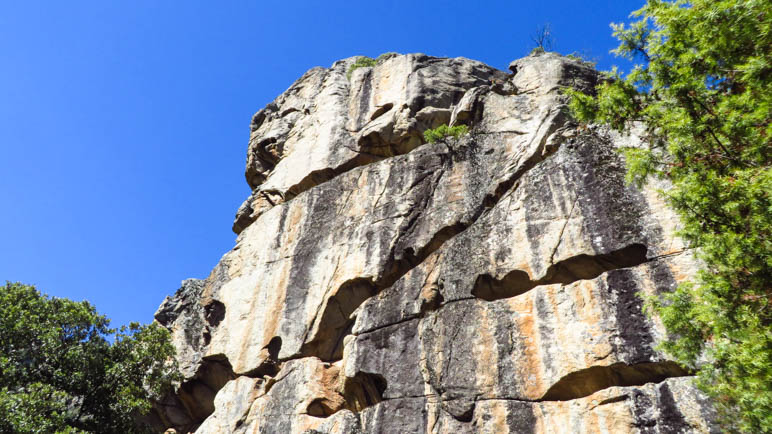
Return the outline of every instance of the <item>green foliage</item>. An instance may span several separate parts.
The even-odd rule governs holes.
[[[445,138],[450,136],[456,138],[468,134],[469,130],[466,125],[458,125],[451,127],[447,125],[441,125],[434,129],[429,129],[424,132],[424,137],[427,143],[434,143]]]
[[[377,64],[377,60],[366,56],[362,56],[357,58],[357,59],[349,68],[347,72],[347,79],[350,79],[353,72],[355,70],[362,67],[372,67]]]
[[[142,432],[142,428],[135,426],[133,416],[150,411],[150,399],[159,398],[179,376],[173,361],[174,349],[170,342],[168,331],[156,324],[142,326],[135,323],[118,331],[112,344],[106,339],[117,331],[109,327],[109,320],[96,312],[95,308],[87,302],[77,302],[43,295],[33,287],[16,283],[8,283],[0,289],[0,432],[35,433],[69,433],[82,432],[121,433]]]
[[[387,53],[383,53],[376,58],[376,63],[380,63],[387,60],[391,58],[399,55],[399,53],[393,52],[385,52]]]
[[[650,146],[626,150],[629,180],[642,185],[650,176],[668,179],[674,186],[664,194],[683,221],[682,235],[696,250],[705,265],[693,284],[684,285],[659,300],[649,301],[649,308],[660,315],[671,336],[662,347],[680,362],[696,370],[698,385],[713,397],[725,416],[727,429],[758,433],[772,431],[772,212],[772,171],[770,161],[770,139],[772,132],[772,3],[767,0],[711,0],[673,1],[651,0],[632,15],[639,20],[629,25],[611,25],[621,43],[615,53],[642,62],[624,77],[612,70],[597,90],[597,97],[570,91],[572,109],[578,120],[602,122],[623,131],[635,124],[644,126]]]
[[[387,52],[380,55],[375,59],[366,56],[362,56],[358,57],[356,61],[350,66],[347,72],[347,79],[351,80],[350,79],[353,71],[359,68],[366,67],[372,67],[387,60],[391,58],[399,55],[399,53],[393,52]]]

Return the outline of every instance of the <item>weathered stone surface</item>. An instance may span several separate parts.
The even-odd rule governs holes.
[[[259,433],[549,432],[709,432],[713,427],[710,407],[691,384],[687,373],[655,349],[664,334],[658,320],[645,317],[640,296],[664,293],[691,276],[696,266],[690,251],[675,235],[679,223],[654,191],[665,186],[636,189],[624,183],[624,162],[617,148],[638,145],[641,140],[570,122],[560,90],[567,85],[591,91],[598,74],[583,64],[550,53],[513,61],[510,75],[467,59],[442,59],[421,55],[396,55],[345,76],[354,58],[337,62],[330,68],[313,68],[253,118],[246,173],[253,193],[236,215],[237,243],[204,281],[186,281],[175,296],[164,301],[155,318],[171,330],[185,380],[156,412],[159,425],[181,431]],[[470,135],[424,145],[422,131],[445,123],[469,125]]]
[[[180,289],[171,297],[166,298],[155,314],[156,321],[170,329],[172,341],[177,350],[177,359],[184,381],[175,388],[176,394],[167,396],[150,415],[151,424],[172,427],[184,431],[195,429],[214,409],[214,401],[217,393],[234,375],[228,360],[220,356],[204,357],[201,350],[207,345],[209,337],[209,329],[219,315],[220,304],[202,297],[207,282],[196,279],[188,279],[183,281]]]
[[[637,191],[624,184],[624,167],[620,157],[609,144],[595,134],[577,135],[567,139],[555,153],[519,178],[517,184],[467,230],[450,240],[431,256],[407,273],[391,287],[366,302],[361,309],[354,331],[361,332],[416,316],[427,303],[427,297],[439,297],[446,301],[475,297],[489,299],[512,297],[542,284],[565,283],[596,277],[607,270],[639,264],[653,258],[683,251],[683,243],[663,228],[671,226],[674,216],[651,191]]]
[[[436,58],[420,54],[391,57],[373,67],[359,68],[347,80],[347,70],[357,58],[351,58],[336,62],[330,69],[316,68],[309,71],[273,102],[255,114],[252,121],[246,173],[247,181],[254,191],[239,210],[233,228],[238,234],[266,210],[316,185],[352,168],[412,150],[423,143],[422,131],[449,122],[452,107],[464,94],[467,89],[488,83],[495,78],[503,80],[507,75],[479,62],[461,58],[452,59]]]
[[[235,248],[224,256],[202,295],[209,303],[220,303],[224,311],[222,319],[208,329],[207,348],[201,351],[204,357],[226,356],[237,375],[257,370],[270,358],[266,348],[271,341],[277,342],[279,359],[315,354],[325,360],[340,358],[346,328],[350,326],[349,315],[363,301],[391,283],[445,240],[473,222],[513,179],[543,157],[543,146],[548,136],[565,122],[557,108],[536,106],[524,107],[517,122],[522,131],[475,135],[453,142],[423,146],[408,154],[391,158],[343,173],[322,187],[309,190],[290,201],[271,208],[242,233]],[[357,70],[351,79],[357,81]]]
[[[651,383],[641,386],[607,388],[587,397],[568,401],[550,401],[536,402],[505,399],[481,399],[467,421],[461,421],[444,411],[434,396],[396,399],[385,401],[360,413],[361,424],[352,423],[346,432],[439,434],[480,433],[490,434],[509,433],[513,434],[530,433],[568,434],[581,433],[644,433],[648,434],[695,433],[720,433],[719,429],[708,422],[715,416],[709,402],[696,392],[689,378],[672,378],[659,383]],[[339,432],[330,430],[318,429],[312,432]]]
[[[688,253],[651,261],[636,267],[611,270],[592,280],[579,280],[567,285],[555,284],[538,286],[520,296],[492,301],[473,298],[448,302],[420,319],[413,319],[362,333],[349,340],[344,359],[346,376],[353,376],[360,372],[381,376],[387,386],[383,394],[384,399],[435,395],[442,399],[444,410],[462,419],[473,409],[476,401],[489,399],[536,400],[569,400],[583,397],[608,387],[639,385],[688,374],[655,350],[654,345],[662,331],[642,314],[639,295],[672,289],[676,278],[691,266]]]
[[[722,431],[708,423],[714,416],[710,406],[695,390],[689,379],[674,378],[656,384],[652,383],[636,387],[610,387],[585,398],[571,401],[530,403],[507,400],[495,400],[481,401],[472,421],[476,433],[513,433],[528,432],[551,433],[685,433],[690,432],[717,433]]]
[[[206,326],[204,309],[201,303],[201,296],[204,286],[204,281],[197,279],[185,279],[180,288],[172,297],[167,297],[158,309],[154,316],[156,321],[172,330],[172,342],[179,351],[177,359],[183,375],[187,377],[192,377],[200,361],[200,350],[204,345],[201,330]]]
[[[201,432],[272,433],[304,432],[321,426],[325,421],[324,417],[329,416],[343,409],[345,401],[339,391],[339,367],[321,362],[318,358],[310,357],[286,362],[275,376],[264,379],[259,379],[241,376],[225,385],[215,401],[215,410],[197,430]],[[330,426],[328,430],[333,431],[336,427]]]

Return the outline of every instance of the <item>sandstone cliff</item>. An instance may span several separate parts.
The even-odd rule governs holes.
[[[635,136],[622,137],[596,127],[575,125],[567,114],[561,88],[592,89],[599,78],[592,67],[550,53],[513,61],[508,74],[475,61],[414,55],[392,55],[346,76],[354,57],[309,71],[252,119],[245,176],[253,192],[239,209],[233,226],[238,241],[204,281],[190,279],[157,310],[156,319],[171,330],[186,381],[156,409],[155,424],[181,432],[294,433],[444,433],[715,432],[710,405],[693,387],[689,375],[655,348],[664,333],[659,322],[644,315],[640,295],[668,291],[695,271],[691,253],[674,234],[679,223],[650,186],[640,191],[624,184],[624,162],[617,148],[639,144]],[[430,144],[424,143],[422,131],[445,124],[468,124],[471,134]]]

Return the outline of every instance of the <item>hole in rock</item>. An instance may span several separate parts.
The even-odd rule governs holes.
[[[460,422],[471,422],[473,418],[476,405],[475,397],[463,396],[461,397],[457,397],[450,399],[442,399],[442,408],[455,419]]]
[[[489,301],[512,297],[526,292],[536,286],[535,282],[531,281],[527,273],[521,270],[513,270],[502,279],[498,280],[486,274],[478,277],[472,291],[473,296]]]
[[[579,255],[557,263],[550,267],[545,278],[550,283],[560,283],[567,284],[579,280],[594,278],[607,271],[639,265],[647,261],[646,255],[647,251],[646,245],[638,244],[634,244],[615,251],[601,255]]]
[[[671,361],[663,362],[650,362],[631,365],[620,363],[609,366],[595,366],[568,374],[562,378],[550,388],[540,400],[545,401],[560,401],[576,399],[587,396],[606,388],[617,386],[623,387],[634,386],[640,386],[650,382],[658,383],[668,378],[688,375],[690,373]]]
[[[284,117],[292,113],[301,111],[297,108],[294,107],[290,107],[281,112],[280,117]]]
[[[258,159],[264,163],[269,170],[272,170],[281,159],[283,152],[283,144],[280,144],[276,137],[268,137],[259,142],[254,149],[255,154]]]
[[[544,278],[535,281],[531,280],[528,274],[521,270],[514,270],[506,275],[500,280],[496,279],[489,275],[478,276],[471,294],[484,300],[491,301],[512,297],[522,294],[539,285],[558,284],[569,284],[579,280],[596,278],[603,273],[616,269],[635,266],[646,262],[647,247],[641,244],[633,244],[621,249],[603,255],[588,255],[584,254],[566,259],[550,266]]]
[[[277,143],[277,138],[275,137],[269,137],[260,141],[256,146],[257,149],[264,149],[275,143]]]
[[[317,398],[311,402],[307,408],[306,413],[311,416],[318,417],[328,417],[340,410],[340,404],[332,402],[325,398]]]
[[[224,304],[221,302],[216,300],[212,300],[211,302],[204,306],[205,314],[205,318],[207,322],[210,326],[215,327],[224,319],[226,309]]]
[[[387,132],[373,131],[368,134],[360,137],[357,144],[359,151],[381,159],[406,154],[424,144],[423,137],[416,132],[418,131],[413,131],[409,134],[398,137],[385,137],[381,134],[391,134]]]
[[[387,382],[384,377],[378,374],[358,372],[353,378],[347,378],[344,387],[344,397],[348,409],[357,412],[383,401],[383,395],[387,388]]]
[[[333,361],[342,359],[343,351],[343,339],[350,331],[355,320],[350,318],[353,312],[368,298],[375,295],[378,291],[375,285],[367,279],[357,278],[343,284],[334,295],[330,297],[322,308],[318,324],[314,328],[317,334],[303,346],[301,353],[305,355],[313,355],[324,361]]]
[[[231,365],[224,355],[207,356],[202,360],[193,378],[183,383],[176,393],[186,412],[195,423],[200,423],[214,412],[214,400],[217,393],[227,382],[235,378]]]
[[[278,374],[280,367],[279,355],[282,344],[282,339],[278,336],[274,336],[264,348],[263,346],[263,351],[267,351],[267,356],[265,360],[262,361],[258,367],[241,374],[242,375],[254,378],[265,377],[274,377]]]
[[[473,405],[465,411],[457,415],[453,415],[453,417],[457,420],[461,422],[471,422],[473,418],[475,406]]]
[[[392,109],[393,105],[392,103],[387,103],[382,106],[378,107],[373,114],[370,119],[370,121],[372,121],[386,113]]]
[[[387,157],[393,157],[402,153],[407,153],[405,152],[397,152],[394,146],[384,140],[379,132],[375,131],[361,137],[358,142],[359,149],[364,150],[370,154],[376,155],[382,158]]]
[[[270,340],[268,344],[265,348],[268,350],[269,356],[272,360],[278,361],[278,356],[281,349],[282,344],[282,340],[280,336],[275,336]]]

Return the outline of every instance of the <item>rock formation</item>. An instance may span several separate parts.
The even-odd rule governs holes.
[[[693,274],[696,261],[675,233],[679,222],[656,193],[656,184],[639,190],[626,184],[621,146],[640,146],[639,138],[571,122],[561,88],[593,89],[599,75],[584,63],[549,53],[513,61],[509,74],[475,61],[412,54],[387,56],[375,65],[348,71],[355,57],[311,70],[252,118],[245,176],[253,192],[238,211],[233,227],[238,241],[205,280],[189,280],[160,306],[155,319],[171,330],[185,381],[155,409],[154,420],[159,427],[204,433],[578,433],[582,432],[641,433],[716,432],[710,405],[693,386],[689,374],[656,349],[665,332],[658,320],[644,315],[641,297],[669,291]],[[422,132],[444,124],[469,126],[469,135],[427,144]]]

